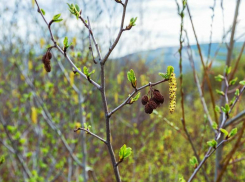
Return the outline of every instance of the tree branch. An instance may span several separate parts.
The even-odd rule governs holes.
[[[151,83],[151,82],[145,85],[138,88],[135,88],[134,92],[131,93],[124,102],[114,109],[108,114],[108,115],[110,118],[112,114],[113,114],[127,104],[130,99],[138,92],[143,89],[150,86],[154,86],[164,82],[168,81],[168,79],[166,79],[153,83]]]
[[[84,128],[78,128],[73,131],[76,132],[79,130],[80,130],[84,131],[91,135],[100,140],[106,144],[108,143],[102,138],[88,130]]]

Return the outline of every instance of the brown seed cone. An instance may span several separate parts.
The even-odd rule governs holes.
[[[46,71],[49,72],[51,71],[51,65],[49,64],[45,64],[44,66]]]
[[[150,100],[148,104],[152,109],[156,109],[158,105],[157,104],[154,100]]]
[[[45,64],[46,55],[43,55],[42,60],[43,63]]]
[[[141,100],[142,104],[145,105],[147,104],[148,100],[148,96],[146,95],[144,95]]]
[[[154,111],[153,110],[149,105],[149,103],[145,105],[145,113],[150,114]]]
[[[158,107],[161,103],[159,101],[154,98],[150,99],[153,100],[157,105]]]
[[[163,104],[164,100],[164,98],[162,94],[161,94],[159,90],[154,89],[153,94],[154,95],[153,98],[154,100],[162,104]]]
[[[52,53],[51,52],[47,52],[47,54],[46,54],[50,60],[52,57]]]

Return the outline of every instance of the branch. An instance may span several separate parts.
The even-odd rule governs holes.
[[[216,148],[210,147],[204,158],[198,166],[194,171],[190,178],[189,178],[188,182],[191,182],[194,178],[197,173],[205,162],[213,153],[213,152],[217,150],[217,148],[219,148],[223,143],[227,141],[228,140],[224,140],[222,141],[218,144]]]
[[[51,36],[51,40],[53,41],[55,49],[56,47],[60,53],[64,55],[64,56],[74,68],[80,75],[91,83],[100,90],[101,88],[99,84],[92,80],[87,78],[87,77],[84,73],[80,71],[72,61],[70,58],[62,49],[59,45],[57,45],[56,41],[54,39],[51,29],[44,16],[41,11],[39,6],[37,2],[37,0],[35,0],[36,4],[38,8],[38,12],[40,12],[42,13],[40,13],[43,19],[47,25]]]
[[[145,85],[138,88],[135,88],[134,92],[131,93],[124,102],[114,109],[108,114],[108,115],[110,118],[112,114],[113,114],[127,104],[130,99],[139,91],[145,88],[150,86],[154,86],[164,82],[168,81],[168,79],[166,79],[153,83],[149,82],[149,83]]]
[[[205,156],[201,162],[195,170],[189,179],[188,182],[191,182],[194,178],[196,174],[202,166],[204,163],[213,152],[226,141],[228,140],[222,140],[216,148],[211,153],[212,148],[211,146]],[[223,127],[225,123],[228,118],[228,115],[223,112],[222,111],[222,115],[223,119],[219,127],[218,132],[215,138],[215,139],[217,142],[221,135],[220,129],[223,128]],[[240,91],[239,95],[236,98],[236,99],[233,104],[230,108],[229,114],[231,112],[234,107],[234,106],[237,102],[240,96],[244,90],[245,89],[245,85]]]
[[[100,137],[88,130],[84,128],[78,128],[73,130],[75,131],[73,132],[78,132],[76,131],[80,130],[84,131],[91,135],[100,140],[106,144],[107,144],[107,141],[106,141]]]
[[[200,45],[198,41],[197,35],[195,30],[194,25],[192,20],[192,16],[191,16],[189,7],[188,3],[186,3],[187,9],[191,23],[194,34],[196,41],[198,49],[199,54],[201,61],[204,71],[205,78],[207,82],[211,98],[213,110],[215,118],[216,123],[218,124],[218,119],[217,114],[215,110],[215,103],[214,96],[212,90],[212,88],[209,77],[207,73],[207,69],[204,63],[203,57],[202,54]]]
[[[217,182],[221,181],[222,176],[224,173],[229,163],[229,162],[233,155],[236,151],[239,146],[240,146],[240,142],[243,134],[244,132],[245,127],[245,123],[244,121],[243,126],[236,142],[234,146],[230,152],[227,156],[226,161],[223,165],[222,170],[219,174],[216,181]]]
[[[91,29],[89,18],[90,17],[86,17],[88,18],[89,32],[89,49],[91,52],[94,63],[97,64],[97,62],[95,60],[92,47],[91,40],[91,35],[92,33],[90,33],[90,29]],[[92,32],[92,29],[91,31]]]
[[[245,110],[244,110],[231,119],[227,121],[228,122],[224,125],[224,129],[225,128],[229,126],[238,120],[242,119],[245,115]]]
[[[116,46],[122,34],[122,32],[126,30],[127,29],[123,29],[125,16],[126,15],[126,11],[128,0],[125,0],[125,2],[123,6],[123,12],[122,16],[120,29],[117,37],[112,46],[110,47],[108,52],[105,56],[102,61],[103,64],[105,64],[105,63],[113,50]]]

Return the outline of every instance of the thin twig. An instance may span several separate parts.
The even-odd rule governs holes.
[[[84,78],[88,80],[87,76],[76,67],[76,66],[70,58],[62,49],[59,45],[58,46],[53,36],[52,31],[44,16],[41,11],[39,6],[37,2],[37,0],[35,0],[36,4],[38,8],[39,13],[40,12],[42,13],[40,13],[43,19],[47,25],[51,36],[51,40],[53,41],[54,45],[59,51],[60,53],[64,55],[75,70]],[[90,83],[91,83],[96,87],[99,89],[101,88],[99,84],[94,81],[90,79]]]
[[[190,51],[189,53],[187,50],[187,52],[190,62],[193,72],[195,82],[198,89],[199,94],[204,111],[208,119],[209,123],[210,126],[212,130],[216,133],[216,129],[215,131],[212,126],[213,124],[213,122],[208,110],[208,108],[203,94],[200,83],[198,76],[196,72],[193,58],[192,54],[191,50],[192,52],[189,42],[189,38],[186,30],[185,30],[187,42],[187,47]]]
[[[200,169],[204,163],[213,152],[218,149],[220,145],[221,146],[226,140],[222,140],[216,148],[215,150],[210,153],[210,152],[212,149],[212,148],[211,146],[203,159],[196,169],[194,171],[188,181],[189,182],[191,182],[194,178],[197,173]],[[218,133],[215,138],[216,142],[217,141],[220,139],[221,135],[220,129],[223,128],[223,127],[225,123],[228,118],[228,115],[223,112],[222,113],[222,118],[223,118],[221,123],[218,129]],[[239,95],[236,98],[236,99],[233,104],[230,108],[229,114],[231,112],[234,107],[234,106],[237,102],[240,96],[244,90],[245,89],[245,85],[240,91]]]
[[[96,62],[94,57],[93,50],[91,42],[91,35],[90,31],[91,27],[90,24],[89,17],[86,18],[88,18],[89,32],[89,49],[91,52],[92,57],[95,64],[97,64],[97,62]]]
[[[111,53],[116,46],[124,30],[125,32],[125,29],[123,29],[125,16],[126,15],[126,11],[128,0],[125,0],[125,2],[123,8],[123,12],[122,16],[120,29],[118,35],[116,39],[112,45],[109,49],[108,53],[106,54],[102,61],[103,64],[105,64],[105,63],[109,57]]]
[[[79,130],[85,131],[87,133],[91,135],[100,140],[106,144],[108,143],[102,138],[88,130],[84,128],[78,128],[73,130],[75,131],[73,132],[77,132]]]
[[[191,23],[194,34],[196,41],[198,49],[199,54],[201,61],[204,71],[205,78],[207,82],[209,90],[209,91],[211,98],[213,110],[215,118],[216,123],[218,124],[218,119],[217,114],[215,110],[215,102],[213,93],[212,88],[209,77],[207,73],[207,67],[205,66],[201,50],[200,44],[199,44],[196,32],[194,26],[188,3],[186,3],[187,9]]]
[[[230,160],[236,151],[239,146],[240,146],[240,142],[242,138],[242,136],[244,132],[245,127],[245,123],[244,121],[243,126],[240,133],[239,134],[238,138],[234,146],[230,152],[227,156],[226,158],[226,162],[222,165],[222,169],[217,178],[216,182],[222,181],[221,180],[221,179],[228,165]]]

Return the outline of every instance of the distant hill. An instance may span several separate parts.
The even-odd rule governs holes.
[[[155,71],[159,71],[163,72],[168,64],[174,66],[177,76],[179,73],[179,56],[178,51],[179,47],[175,46],[177,47],[166,47],[160,48],[153,50],[144,51],[131,54],[128,55],[117,59],[119,61],[123,64],[125,63],[125,60],[134,61],[141,59],[145,60],[145,62],[149,67],[153,67],[159,69]],[[211,50],[210,57],[212,60],[216,52],[219,48],[219,51],[215,59],[214,66],[220,65],[226,58],[227,50],[225,44],[213,43],[211,46]],[[191,45],[194,60],[196,69],[200,71],[201,65],[201,63],[197,47],[196,45]],[[191,68],[187,53],[186,51],[187,47],[183,47],[183,73],[187,72],[191,70]],[[206,62],[208,55],[209,44],[201,44],[202,53],[204,61]],[[239,51],[243,43],[239,42],[235,44],[235,48]]]

